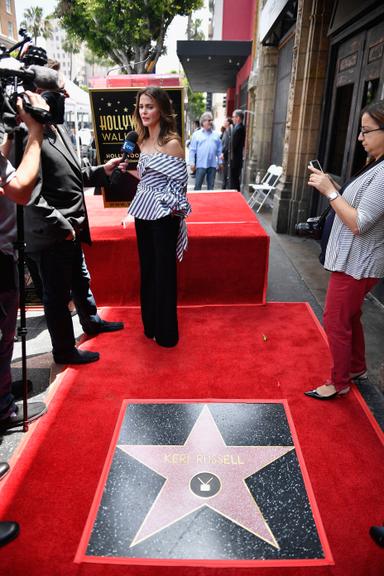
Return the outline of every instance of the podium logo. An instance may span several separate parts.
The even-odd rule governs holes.
[[[193,476],[190,482],[190,488],[193,494],[199,497],[204,498],[210,498],[218,494],[221,488],[221,481],[215,474],[204,472],[197,474]]]

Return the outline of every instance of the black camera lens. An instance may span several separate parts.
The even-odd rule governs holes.
[[[315,218],[310,218],[305,222],[296,224],[295,229],[296,235],[303,237],[307,237],[312,238],[317,240],[321,238],[322,229],[322,225],[319,221],[319,217],[313,217]]]

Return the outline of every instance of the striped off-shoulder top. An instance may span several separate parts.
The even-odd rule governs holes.
[[[140,178],[136,194],[127,212],[136,218],[147,220],[154,220],[162,218],[171,214],[180,217],[180,228],[177,243],[177,258],[182,261],[183,253],[187,249],[188,241],[186,224],[184,219],[191,213],[191,208],[186,196],[188,174],[185,160],[162,152],[155,153],[141,153],[137,168]]]

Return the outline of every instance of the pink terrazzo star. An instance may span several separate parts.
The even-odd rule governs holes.
[[[195,423],[184,445],[119,445],[120,449],[165,478],[165,482],[132,542],[132,547],[202,507],[206,506],[252,533],[274,547],[279,548],[278,544],[246,484],[244,480],[294,449],[294,446],[227,446],[217,426],[207,405],[205,405]],[[215,484],[215,494],[209,496],[212,484]],[[194,482],[192,490],[191,480],[197,476],[199,480]],[[214,483],[210,481],[209,474],[213,474]],[[201,495],[195,485],[201,485]]]

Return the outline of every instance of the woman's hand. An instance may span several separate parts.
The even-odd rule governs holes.
[[[342,221],[355,235],[359,234],[359,230],[357,222],[357,210],[347,203],[342,196],[338,196],[336,199],[332,200],[332,207],[333,209]],[[309,165],[308,168],[311,173],[309,180],[308,185],[314,187],[323,195],[327,198],[333,192],[337,192],[339,188],[334,183],[327,174]]]
[[[327,174],[309,165],[308,169],[311,173],[309,178],[308,185],[315,188],[323,195],[327,197],[333,192],[338,190],[337,189],[334,184]]]

